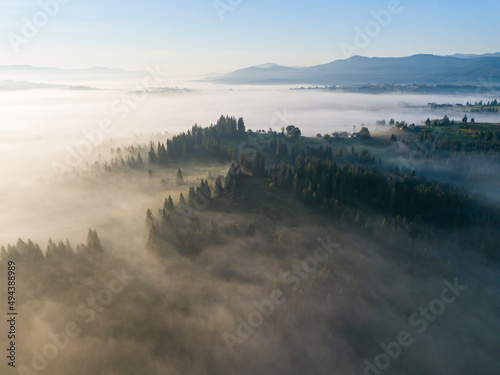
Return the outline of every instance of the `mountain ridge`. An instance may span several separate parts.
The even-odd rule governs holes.
[[[120,68],[112,68],[97,66],[86,68],[70,68],[44,67],[36,66],[25,64],[21,64],[19,65],[0,65],[0,72],[5,71],[12,70],[21,71],[25,70],[28,71],[49,71],[54,72],[77,73],[81,73],[96,72],[96,71],[117,73],[126,74],[142,74],[145,72],[129,70]]]
[[[354,56],[347,59],[301,68],[294,68],[271,63],[239,69],[229,73],[206,79],[208,81],[216,83],[237,84],[297,84],[330,85],[383,84],[472,84],[481,85],[485,80],[494,83],[500,83],[500,54],[490,54],[486,56],[468,57],[440,56],[429,54],[418,54],[404,57],[372,57]]]

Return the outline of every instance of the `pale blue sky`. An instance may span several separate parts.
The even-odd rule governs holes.
[[[387,9],[390,1],[311,0],[307,1],[259,0],[243,0],[220,18],[215,9],[213,0],[135,0],[71,0],[60,8],[56,15],[34,37],[26,38],[27,43],[20,44],[16,54],[9,39],[13,33],[22,37],[23,18],[31,19],[41,8],[37,0],[2,0],[0,4],[0,64],[25,64],[71,68],[76,67],[103,66],[142,69],[149,64],[167,66],[174,71],[196,73],[222,72],[251,65],[272,62],[289,65],[310,65],[324,63],[345,57],[340,46],[343,42],[354,46],[355,28],[365,29],[366,25],[375,19],[371,13]],[[361,56],[401,56],[419,53],[447,54],[496,52],[500,50],[500,29],[497,24],[500,17],[500,2],[487,0],[465,1],[400,0],[402,12],[392,15],[392,20],[370,39],[369,45],[358,49]],[[229,4],[228,0],[220,0],[218,4]]]

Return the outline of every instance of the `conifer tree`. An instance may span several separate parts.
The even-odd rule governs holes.
[[[176,183],[177,185],[181,185],[184,184],[183,174],[182,173],[181,169],[178,169],[176,176]]]
[[[238,120],[238,124],[237,125],[238,129],[237,129],[239,134],[242,135],[244,135],[246,131],[246,130],[243,118],[241,116]]]
[[[103,251],[100,240],[96,231],[96,230],[89,229],[88,235],[87,238],[87,246],[90,252],[96,254],[102,253]]]
[[[150,228],[154,223],[154,218],[150,209],[148,208],[146,216],[146,222],[145,222],[147,227]]]
[[[148,160],[150,164],[154,164],[157,163],[157,157],[156,152],[153,146],[153,144],[151,144],[149,153],[148,154]]]
[[[216,179],[215,184],[214,190],[215,196],[221,196],[224,192],[220,175],[218,175]]]
[[[148,237],[147,245],[146,245],[148,250],[152,252],[157,254],[158,252],[158,241],[159,235],[155,225],[153,223],[150,229]]]

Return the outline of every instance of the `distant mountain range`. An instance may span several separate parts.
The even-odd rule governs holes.
[[[63,85],[59,84],[37,83],[25,81],[1,80],[0,83],[0,91],[16,91],[38,89],[55,89],[76,90],[80,91],[87,90],[95,90],[94,88],[86,86]]]
[[[489,53],[480,55],[472,54],[459,54],[449,55],[448,57],[467,58],[472,58],[491,57],[500,57],[500,52],[498,53]]]
[[[398,58],[371,58],[355,56],[345,60],[338,60],[325,64],[308,67],[288,67],[270,63],[242,69],[223,75],[207,77],[207,81],[218,83],[233,84],[296,84],[319,85],[349,85],[372,84],[400,84],[404,85],[419,84],[434,84],[467,85],[481,86],[486,82],[490,84],[500,84],[500,52],[486,55],[466,55],[440,56],[423,54]]]
[[[0,65],[0,91],[25,90],[38,89],[42,88],[47,89],[56,89],[87,90],[95,88],[106,88],[110,84],[125,82],[132,80],[140,79],[146,73],[114,68],[95,67],[84,69],[63,69],[51,67],[40,67],[28,65]]]
[[[67,73],[77,73],[92,74],[96,73],[105,74],[118,74],[125,75],[144,74],[141,72],[133,71],[117,68],[95,67],[79,69],[64,69],[52,67],[41,67],[29,65],[0,65],[0,74],[7,72],[17,71],[20,72],[48,72],[55,73],[53,72]]]

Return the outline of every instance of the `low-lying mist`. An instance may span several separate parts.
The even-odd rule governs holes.
[[[479,371],[483,374],[495,374],[497,365],[495,345],[500,326],[496,317],[498,313],[498,288],[492,287],[500,275],[497,270],[470,262],[466,270],[460,263],[443,273],[427,272],[430,268],[415,266],[415,260],[407,259],[384,245],[383,237],[398,237],[388,231],[377,244],[366,240],[358,230],[345,225],[326,225],[313,222],[290,227],[290,219],[280,221],[258,218],[254,234],[229,234],[235,225],[241,228],[256,217],[252,214],[222,214],[211,211],[209,206],[206,210],[197,212],[202,224],[217,223],[218,239],[216,244],[207,239],[200,254],[194,258],[182,256],[172,247],[166,246],[167,257],[160,259],[145,250],[143,237],[136,241],[135,235],[144,231],[144,215],[136,223],[135,233],[120,223],[112,223],[101,237],[104,249],[96,264],[70,260],[65,263],[66,271],[48,261],[33,274],[44,283],[23,292],[25,300],[19,313],[24,324],[18,341],[23,343],[19,353],[19,366],[55,374],[73,372],[99,374],[119,373],[176,374],[310,374],[363,374],[367,362],[387,364],[386,374],[467,373]],[[58,354],[48,360],[39,359],[55,341],[59,344]],[[385,353],[383,345],[392,347],[393,358],[388,363],[377,357]],[[451,251],[444,239],[436,253]],[[399,354],[391,342],[405,342]],[[63,285],[53,272],[67,280]],[[437,260],[428,256],[429,267]],[[414,259],[427,256],[423,250]],[[73,268],[81,270],[78,274],[71,273]],[[88,276],[83,272],[89,266]]]
[[[26,213],[38,206],[35,202],[46,202],[49,195],[57,196],[61,174],[70,175],[72,171],[85,168],[86,164],[107,156],[111,147],[122,147],[132,144],[144,144],[153,139],[164,141],[169,135],[184,131],[196,123],[206,127],[223,113],[237,113],[244,117],[248,128],[255,130],[279,129],[290,124],[300,127],[304,135],[311,136],[340,130],[353,131],[365,123],[373,133],[386,131],[388,127],[374,125],[377,120],[390,119],[420,123],[427,117],[440,118],[447,113],[418,107],[425,106],[428,102],[449,103],[473,101],[472,97],[444,96],[343,94],[309,90],[292,91],[284,87],[232,87],[194,82],[177,82],[166,79],[161,86],[176,87],[189,87],[189,91],[138,94],[126,89],[104,88],[90,91],[84,90],[36,89],[0,93],[0,140],[1,202],[3,207],[12,207],[14,210],[4,210],[0,218],[0,242],[12,241],[20,235],[36,234],[40,229],[40,220],[23,219],[18,213]],[[53,205],[45,204],[43,223],[49,227],[53,216],[61,220],[60,208],[56,208],[57,215],[52,215]],[[86,190],[77,188],[70,195],[76,202],[82,201],[81,196]],[[476,120],[499,120],[499,115],[477,115]],[[79,84],[93,86],[93,81],[87,80]],[[78,212],[71,215],[78,221]]]

